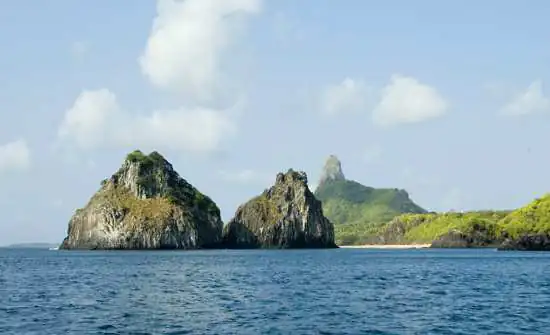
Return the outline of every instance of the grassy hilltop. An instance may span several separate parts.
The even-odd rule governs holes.
[[[324,215],[334,223],[336,243],[340,245],[433,243],[444,246],[456,245],[470,247],[496,246],[508,239],[516,239],[528,235],[550,235],[550,193],[516,210],[490,210],[459,213],[452,212],[444,213],[429,213],[413,201],[405,190],[394,188],[373,188],[345,178],[339,160],[334,156],[330,156],[326,161],[319,185],[313,194],[322,201]]]
[[[314,193],[316,198],[322,201],[324,215],[334,223],[336,240],[338,244],[352,244],[373,243],[382,227],[394,217],[404,213],[427,213],[424,209],[413,202],[405,190],[394,188],[376,188],[365,186],[357,182],[345,178],[340,162],[336,156],[330,155],[325,164],[319,185]]]

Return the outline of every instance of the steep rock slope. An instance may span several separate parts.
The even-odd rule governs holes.
[[[405,190],[393,188],[376,188],[365,186],[355,181],[345,179],[341,163],[336,156],[332,155],[327,159],[323,168],[321,179],[315,193],[316,198],[322,201],[324,213],[335,225],[336,240],[340,244],[352,244],[373,242],[381,226],[396,216],[405,213],[425,213],[426,211],[412,201]]]
[[[298,172],[291,169],[286,173],[278,173],[275,184],[258,196],[245,203],[238,208],[234,217],[224,228],[223,239],[225,247],[232,248],[331,248],[336,247],[334,241],[334,229],[332,223],[324,216],[321,204],[310,191],[307,184],[307,175],[303,172]]]
[[[137,150],[128,155],[121,168],[111,177],[103,181],[100,190],[93,195],[85,207],[76,211],[68,224],[68,235],[59,248],[64,249],[190,249],[214,246],[220,242],[223,223],[220,217],[220,211],[215,203],[178,175],[170,163],[155,151],[147,156]]]

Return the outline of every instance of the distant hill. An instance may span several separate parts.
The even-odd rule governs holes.
[[[516,210],[491,210],[457,213],[453,212],[441,213],[428,212],[412,201],[405,190],[394,188],[373,188],[345,178],[340,161],[336,156],[330,155],[326,162],[317,188],[314,193],[317,198],[322,201],[324,215],[334,223],[336,244],[341,245],[364,244],[398,244],[429,243],[434,247],[501,247],[505,249],[528,250],[550,250],[550,193]]]
[[[500,223],[511,211],[470,211],[472,212],[457,213],[453,212],[445,213],[405,214],[396,217],[392,220],[380,230],[380,239],[379,243],[390,244],[427,243],[431,243],[447,236],[456,235],[462,235],[464,240],[470,240],[469,246],[475,246],[479,247],[499,244],[501,242],[503,229]],[[454,238],[454,243],[458,243],[457,238]]]
[[[8,245],[3,247],[3,248],[7,248],[28,249],[46,249],[58,247],[59,244],[49,243],[44,243],[39,242],[35,243],[21,243]]]
[[[550,235],[550,193],[531,202],[525,206],[515,210],[485,211],[474,211],[462,213],[454,213],[404,214],[396,217],[380,229],[378,243],[389,244],[430,243],[434,246],[441,247],[497,247],[507,240],[508,248],[538,248],[542,250],[550,249],[546,241]]]
[[[503,219],[500,223],[503,231],[505,231],[507,236],[513,238],[517,238],[526,234],[550,234],[550,194],[547,194],[533,201],[525,206],[515,210]]]
[[[424,209],[413,202],[405,190],[394,188],[375,188],[366,186],[354,181],[346,179],[342,170],[341,163],[336,156],[331,154],[324,165],[322,175],[317,188],[314,193],[317,198],[322,201],[324,214],[334,223],[337,244],[356,244],[374,242],[382,226],[395,217],[404,213],[427,213]]]

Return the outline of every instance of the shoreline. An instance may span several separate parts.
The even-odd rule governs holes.
[[[379,245],[373,244],[369,244],[367,245],[340,245],[339,248],[344,248],[365,249],[415,249],[430,248],[431,244],[405,244],[401,245],[377,244]]]

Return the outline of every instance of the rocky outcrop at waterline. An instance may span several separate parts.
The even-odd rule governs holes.
[[[146,156],[138,150],[128,155],[121,168],[108,179],[103,181],[100,189],[91,198],[85,207],[76,211],[69,223],[67,236],[61,245],[60,249],[192,249],[213,247],[219,244],[223,227],[219,208],[210,198],[199,191],[184,179],[180,177],[169,162],[156,151]]]
[[[261,194],[242,205],[238,208],[233,219],[224,227],[223,238],[223,246],[229,248],[335,248],[333,224],[324,216],[321,204],[308,188],[307,177],[304,172],[298,172],[291,169],[286,173],[277,174],[275,184]]]
[[[550,235],[546,234],[527,234],[515,239],[507,239],[499,246],[498,250],[507,251],[550,251]]]

